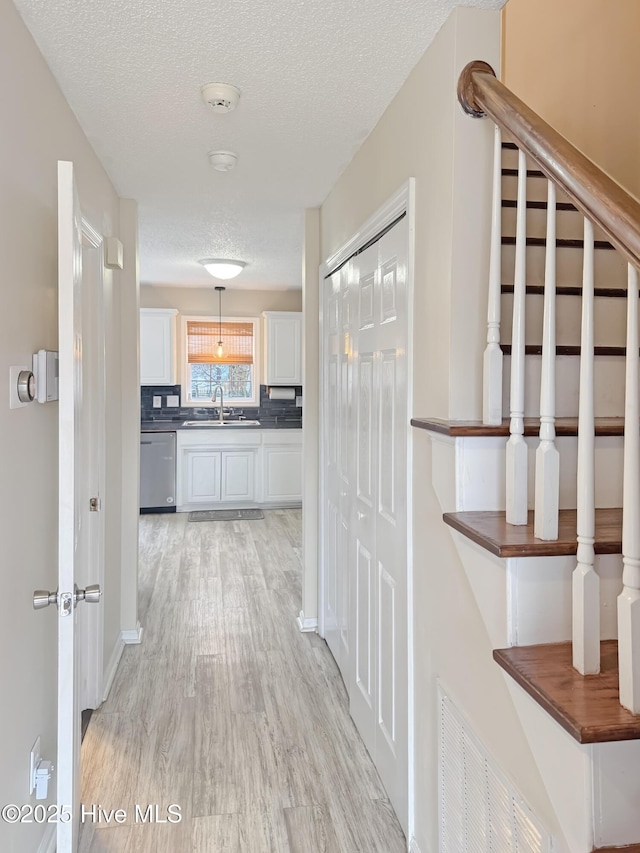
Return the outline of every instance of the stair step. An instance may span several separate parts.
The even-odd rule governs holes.
[[[529,209],[546,210],[548,205],[546,201],[537,201],[527,200],[526,204],[526,208]],[[570,211],[577,212],[578,208],[570,202],[556,202],[556,211]],[[517,208],[517,200],[513,199],[502,199],[502,208]]]
[[[559,513],[558,539],[553,541],[540,540],[534,536],[534,512],[529,511],[527,525],[507,525],[505,511],[472,511],[444,513],[443,518],[444,522],[489,552],[501,558],[557,556],[575,555],[577,551],[576,509],[562,509]],[[595,513],[595,554],[622,554],[622,508],[596,508]]]
[[[624,357],[626,354],[626,347],[616,346],[596,346],[594,349],[594,355],[608,357],[620,356]],[[556,356],[579,356],[582,348],[578,345],[558,345],[556,348]],[[525,355],[542,355],[542,344],[525,345]],[[512,344],[501,344],[500,347],[505,355],[511,355]]]
[[[518,175],[518,168],[502,168],[502,176],[517,177]],[[527,169],[527,177],[542,178],[546,178],[543,172],[539,170],[533,170]]]
[[[570,643],[516,647],[494,650],[493,656],[497,663],[548,713],[572,736],[582,744],[599,743],[640,739],[640,715],[633,715],[619,704],[618,675],[618,644],[614,639],[601,642],[601,671],[599,675],[582,676],[572,667],[572,651]]]
[[[556,248],[565,248],[584,249],[584,240],[578,239],[556,239]],[[546,247],[546,238],[538,237],[526,237],[526,245],[530,247]],[[615,248],[610,242],[603,240],[594,240],[594,246],[596,249],[607,250],[614,250]],[[502,236],[502,245],[516,245],[516,237],[510,236]]]
[[[632,845],[613,846],[594,848],[592,853],[640,853],[640,844],[630,844]]]
[[[413,418],[410,424],[414,427],[455,437],[509,437],[509,419],[504,419],[500,425],[485,425],[480,420],[459,421],[433,418]],[[595,431],[597,436],[624,436],[624,418],[620,417],[596,418]],[[556,436],[561,437],[577,436],[578,418],[556,418]],[[539,436],[540,418],[524,418],[524,436]]]
[[[594,293],[595,297],[617,298],[626,298],[627,294],[627,289],[622,287],[594,287]],[[582,296],[582,290],[581,286],[565,285],[556,285],[556,294],[559,296]],[[527,295],[544,295],[544,284],[533,284],[525,286]],[[503,294],[512,294],[514,291],[514,285],[510,284],[505,284],[500,287]]]

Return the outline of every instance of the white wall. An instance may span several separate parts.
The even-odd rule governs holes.
[[[500,14],[461,7],[454,11],[331,192],[321,209],[321,256],[326,260],[412,175],[416,180],[415,299],[414,311],[414,412],[415,416],[476,417],[480,414],[481,370],[485,317],[492,125],[465,117],[456,101],[458,74],[469,60],[484,59],[499,69]],[[440,677],[488,748],[552,832],[559,832],[557,820],[499,669],[492,661],[490,641],[450,534],[441,519],[441,509],[431,483],[431,452],[428,434],[416,430],[413,436],[413,549],[415,688],[415,838],[422,853],[437,851],[437,786],[438,740],[436,709],[436,681]]]
[[[0,627],[0,682],[3,686],[0,707],[0,803],[30,803],[27,783],[29,752],[37,736],[41,734],[43,755],[56,763],[56,609],[35,612],[31,608],[34,588],[57,588],[57,403],[8,410],[10,364],[30,364],[31,354],[42,347],[57,350],[57,159],[73,160],[85,216],[102,235],[119,234],[118,196],[11,2],[0,2],[0,81],[3,132],[0,136],[0,243],[2,250],[0,333],[0,453],[3,490],[0,494],[0,538],[2,542],[2,586],[5,599]],[[117,275],[105,270],[107,361],[107,479],[104,502],[107,543],[105,594],[105,659],[120,629],[121,417],[121,302]],[[23,853],[37,849],[43,829],[39,824],[10,825],[0,821],[0,849],[5,853]]]
[[[170,308],[177,309],[181,315],[191,315],[218,316],[218,295],[214,289],[215,283],[213,278],[211,288],[171,287],[144,285],[140,289],[140,308]],[[232,284],[227,283],[227,289],[222,295],[222,316],[259,317],[263,311],[302,311],[302,290],[281,291],[259,290],[254,291],[234,289]],[[177,317],[177,383],[181,383],[184,346],[182,339],[180,316]]]

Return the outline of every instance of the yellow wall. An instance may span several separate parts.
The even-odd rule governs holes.
[[[635,0],[510,0],[503,12],[503,82],[533,109],[629,191],[640,197],[640,111],[637,107],[637,98],[640,87],[640,3]]]

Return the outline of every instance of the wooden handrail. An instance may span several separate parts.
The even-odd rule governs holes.
[[[497,79],[491,66],[484,62],[475,61],[468,64],[461,73],[458,84],[458,99],[464,110],[473,117],[489,116],[498,125],[512,136],[520,149],[535,161],[548,178],[554,181],[592,223],[602,229],[611,241],[636,268],[640,268],[640,203],[539,116]]]

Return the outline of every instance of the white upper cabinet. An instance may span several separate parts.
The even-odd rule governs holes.
[[[303,316],[301,312],[264,312],[265,330],[265,385],[275,386],[302,386],[302,320]]]
[[[174,385],[176,381],[176,321],[177,309],[140,309],[140,385]]]

